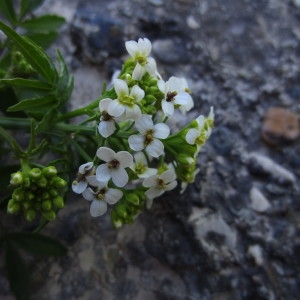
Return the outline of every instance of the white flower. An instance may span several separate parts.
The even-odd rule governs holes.
[[[188,84],[185,78],[180,78],[180,85],[178,90],[186,92],[188,95],[186,96],[187,100],[187,103],[183,105],[182,105],[178,108],[184,113],[190,110],[194,107],[194,103],[192,98],[190,94],[190,90],[189,89]]]
[[[114,88],[118,97],[118,98],[114,100],[109,104],[108,109],[108,114],[115,117],[120,117],[124,115],[126,120],[136,120],[140,118],[142,114],[140,108],[137,104],[140,100],[142,100],[145,94],[144,90],[143,90],[137,85],[133,86],[130,92],[127,83],[123,80],[119,79],[115,79],[114,84]]]
[[[125,186],[128,181],[128,175],[125,168],[130,167],[133,163],[133,157],[129,152],[125,151],[121,151],[116,153],[112,149],[105,147],[100,147],[97,151],[96,156],[107,163],[101,165],[97,167],[96,172],[96,180],[103,182],[107,182],[111,179],[116,186],[121,187]]]
[[[87,162],[89,163],[82,164],[79,168],[76,179],[74,180],[72,184],[72,189],[74,193],[80,194],[85,191],[88,185],[88,184],[87,180],[88,176],[92,175],[94,171],[93,164],[93,162]]]
[[[152,200],[153,199],[160,196],[161,195],[166,191],[168,191],[174,189],[177,185],[176,176],[175,172],[171,170],[168,170],[159,175],[154,175],[145,179],[143,182],[143,186],[146,187],[151,187],[145,193],[148,199]]]
[[[187,143],[191,145],[195,145],[202,146],[204,143],[206,139],[205,130],[204,132],[205,119],[203,115],[201,115],[196,119],[198,126],[198,128],[190,128],[186,135],[186,139]]]
[[[158,139],[164,139],[168,137],[170,133],[170,128],[164,123],[159,123],[154,125],[150,115],[143,115],[140,119],[135,122],[136,127],[140,133],[139,135],[134,135],[130,136],[128,140],[130,148],[135,151],[140,151],[145,149],[148,154],[153,157],[158,157],[164,153],[164,144]]]
[[[152,49],[152,45],[149,39],[145,38],[144,39],[140,38],[138,42],[134,41],[128,41],[124,44],[129,54],[134,60],[136,63],[136,65],[133,71],[132,78],[135,80],[140,80],[147,71],[150,75],[157,75],[160,79],[160,76],[157,71],[156,64],[155,60],[151,57],[148,57]]]
[[[99,109],[101,114],[100,121],[98,128],[99,133],[105,138],[106,138],[113,134],[116,128],[115,125],[114,117],[108,114],[110,113],[106,112],[108,111],[108,107],[109,105],[113,100],[109,98],[104,98],[106,99],[102,99],[99,103]]]
[[[161,92],[165,95],[162,101],[162,110],[166,116],[172,116],[174,112],[174,106],[177,105],[182,108],[183,111],[187,111],[193,107],[193,101],[190,95],[187,91],[187,84],[185,80],[181,78],[173,77],[173,76],[166,82],[159,80],[158,83],[158,87]]]
[[[92,202],[90,208],[90,212],[91,216],[96,217],[105,214],[107,210],[107,204],[108,204],[112,205],[116,203],[122,198],[123,194],[120,190],[107,187],[107,183],[103,182],[96,181],[96,176],[90,176],[89,180],[88,180],[90,185],[96,186],[97,188],[96,192],[94,192],[91,188],[87,188],[82,194],[85,199]]]
[[[130,167],[136,174],[139,178],[146,178],[156,174],[157,173],[157,169],[153,168],[149,168],[147,162],[145,155],[143,152],[136,152],[138,153],[134,154],[134,161],[135,161],[131,167]]]

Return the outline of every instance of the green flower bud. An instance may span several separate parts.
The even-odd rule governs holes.
[[[16,189],[15,189],[12,195],[12,198],[16,201],[18,202],[23,200],[25,197],[25,196],[24,192],[22,188],[18,188]]]
[[[156,107],[152,105],[147,105],[149,106],[144,107],[144,112],[148,114],[154,115],[157,111]]]
[[[31,206],[31,205],[28,201],[24,201],[23,203],[22,201],[22,205],[24,210],[28,210]]]
[[[60,209],[64,207],[64,199],[60,196],[56,197],[52,200],[52,202],[54,207],[58,209]]]
[[[22,184],[23,180],[23,176],[21,172],[19,170],[19,172],[11,174],[10,184],[14,186],[18,186],[18,185]]]
[[[23,185],[25,188],[29,188],[31,184],[30,179],[29,177],[24,177],[23,180]]]
[[[54,197],[58,196],[58,192],[54,189],[51,189],[48,191],[51,196]]]
[[[13,199],[10,199],[8,202],[7,208],[7,212],[11,214],[15,214],[19,212],[20,210],[20,204],[15,202]]]
[[[41,206],[43,210],[49,211],[52,207],[52,202],[50,200],[47,200],[43,201]]]
[[[42,213],[43,217],[49,221],[51,221],[55,220],[56,216],[55,212],[53,211],[46,211],[48,212],[44,212]]]
[[[67,184],[67,182],[63,179],[59,177],[54,177],[51,182],[51,185],[55,188],[64,188]]]
[[[25,194],[24,199],[27,201],[31,201],[35,198],[34,194],[30,191],[26,191]]]
[[[127,201],[132,204],[136,206],[138,206],[140,204],[140,200],[138,196],[136,194],[132,193],[131,193],[127,195],[126,196],[126,201]]]
[[[40,178],[42,173],[40,169],[38,168],[34,168],[30,171],[29,175],[31,179],[35,180]]]
[[[111,215],[111,222],[116,229],[120,229],[122,227],[123,223],[123,222],[119,216],[118,215],[116,210],[112,210]]]
[[[42,176],[38,179],[37,184],[39,187],[44,188],[46,187],[48,183],[47,179],[43,176]]]
[[[32,222],[36,217],[36,213],[33,209],[29,209],[31,210],[26,210],[28,211],[24,212],[25,217],[28,222]]]
[[[57,169],[53,166],[49,166],[44,168],[43,167],[42,174],[48,178],[51,178],[57,175]]]
[[[156,102],[157,98],[156,100],[156,97],[150,94],[147,95],[143,98],[145,99],[147,104],[151,104],[155,102]]]
[[[123,218],[126,218],[127,217],[127,213],[126,206],[124,204],[120,203],[119,202],[116,208],[116,211],[118,215],[119,216]]]

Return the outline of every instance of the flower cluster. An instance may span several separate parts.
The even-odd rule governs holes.
[[[42,169],[38,168],[34,168],[30,169],[26,168],[24,170],[11,174],[10,184],[14,189],[12,194],[12,198],[8,201],[7,210],[8,213],[15,214],[22,212],[27,221],[33,221],[39,213],[44,219],[50,221],[54,220],[59,209],[64,208],[64,200],[62,196],[62,192],[68,183],[57,175],[57,169],[53,166],[49,166]]]
[[[113,86],[108,97],[103,97],[99,103],[99,120],[97,124],[99,139],[99,147],[96,151],[94,160],[80,166],[77,177],[72,184],[72,188],[75,193],[82,194],[85,199],[91,202],[90,212],[93,217],[103,215],[110,207],[112,223],[117,227],[121,227],[125,223],[131,223],[139,212],[145,207],[151,207],[153,200],[167,191],[174,189],[177,185],[177,178],[182,182],[182,192],[186,188],[187,184],[192,183],[198,171],[196,165],[198,153],[210,135],[213,126],[214,116],[213,107],[207,117],[201,115],[177,132],[171,132],[168,122],[177,111],[183,113],[189,111],[194,105],[187,82],[184,78],[171,77],[165,82],[158,72],[154,58],[150,57],[152,45],[148,39],[144,38],[137,41],[128,41],[125,45],[130,56],[126,61],[118,77],[113,82]]]

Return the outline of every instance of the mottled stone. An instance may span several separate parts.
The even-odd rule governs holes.
[[[261,130],[261,134],[264,141],[271,145],[280,145],[285,142],[292,142],[296,140],[299,136],[299,119],[298,115],[291,112],[283,108],[277,107],[272,107],[266,112]]]
[[[251,201],[250,205],[253,210],[257,212],[264,212],[270,208],[271,206],[271,205],[268,200],[258,188],[254,187],[252,187],[250,191],[250,201]]]

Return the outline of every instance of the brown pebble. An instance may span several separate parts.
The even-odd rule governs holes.
[[[299,117],[298,115],[287,110],[283,108],[277,107],[272,107],[266,112],[262,127],[261,133],[263,140],[267,143],[271,145],[278,145],[289,142],[293,142],[298,138],[299,134]]]

